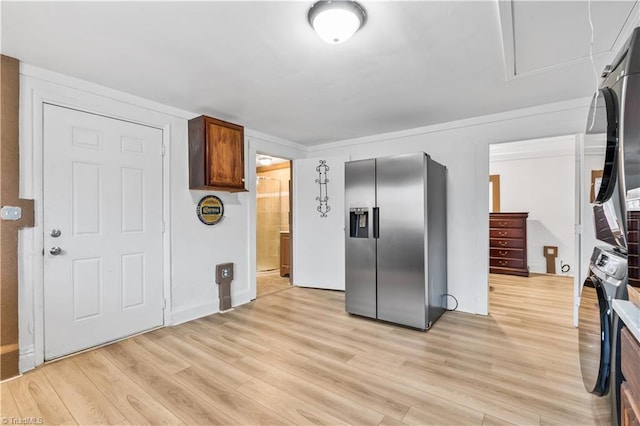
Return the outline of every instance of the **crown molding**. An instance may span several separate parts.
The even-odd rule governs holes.
[[[575,99],[504,112],[480,116],[438,124],[405,130],[374,135],[364,137],[326,143],[309,147],[308,152],[313,153],[324,150],[350,147],[369,143],[440,132],[463,128],[502,122],[529,117],[579,109],[584,109],[589,107],[591,101],[591,97],[585,97]]]

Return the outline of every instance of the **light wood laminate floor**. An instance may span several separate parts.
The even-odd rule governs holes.
[[[488,317],[449,311],[426,333],[351,316],[344,313],[344,293],[292,287],[226,313],[158,330],[45,365],[1,386],[1,414],[5,419],[42,418],[45,423],[74,424],[277,424],[374,425],[425,424],[477,425],[536,424],[593,425],[592,400],[582,387],[577,350],[577,330],[571,326],[572,280],[543,277],[524,278],[495,275],[491,276],[491,313]]]
[[[280,270],[273,271],[257,272],[256,277],[256,296],[258,298],[290,288],[289,277],[280,277]]]

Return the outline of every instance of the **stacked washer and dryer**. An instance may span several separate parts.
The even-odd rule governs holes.
[[[640,188],[640,26],[633,33],[611,65],[605,68],[601,85],[592,102],[587,124],[586,138],[600,138],[605,150],[605,158],[601,183],[593,205],[595,233],[597,239],[608,245],[594,247],[589,267],[589,274],[582,287],[579,311],[579,344],[581,371],[586,390],[600,397],[598,406],[606,411],[600,414],[605,423],[619,425],[619,393],[621,380],[619,338],[622,325],[612,307],[613,299],[628,299],[627,288],[627,210],[635,208]]]

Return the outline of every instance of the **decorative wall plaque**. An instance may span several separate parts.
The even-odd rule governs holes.
[[[214,225],[222,220],[224,213],[224,206],[220,198],[213,195],[209,195],[202,198],[197,205],[197,216],[201,222],[207,225]]]
[[[327,173],[330,168],[326,163],[326,160],[319,160],[319,165],[315,168],[318,173],[318,178],[314,181],[319,184],[319,196],[315,199],[320,202],[318,208],[317,206],[317,211],[320,212],[320,217],[327,217],[327,213],[332,209],[328,204],[329,197],[327,191],[327,183],[330,181],[327,177]]]

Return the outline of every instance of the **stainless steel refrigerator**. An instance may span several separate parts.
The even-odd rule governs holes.
[[[445,311],[447,285],[446,167],[433,160],[426,153],[415,153],[349,162],[345,165],[346,248],[346,312],[425,330],[429,328]]]

